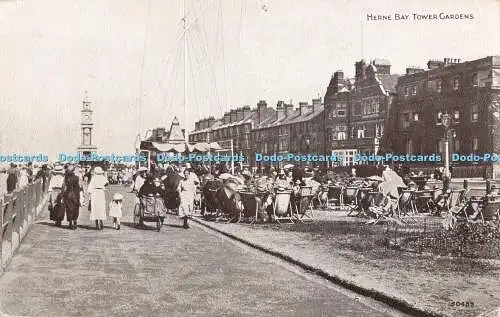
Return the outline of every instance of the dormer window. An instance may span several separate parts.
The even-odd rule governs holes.
[[[413,86],[411,92],[414,97],[417,93],[417,89],[416,86]]]
[[[409,87],[405,87],[404,90],[404,95],[407,96],[409,95]]]

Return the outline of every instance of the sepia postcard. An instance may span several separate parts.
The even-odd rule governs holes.
[[[500,0],[0,0],[0,317],[215,316],[379,316],[500,317]]]

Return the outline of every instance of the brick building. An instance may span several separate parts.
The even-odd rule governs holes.
[[[398,79],[397,88],[398,95],[394,101],[391,126],[393,131],[387,141],[387,146],[396,152],[420,153],[425,154],[440,153],[444,155],[444,145],[445,130],[442,120],[443,114],[449,115],[451,122],[448,134],[450,152],[457,152],[466,154],[500,152],[500,128],[498,120],[500,109],[500,56],[492,56],[462,63],[459,59],[446,58],[442,61],[428,61],[426,70],[415,67],[408,67],[405,75]]]
[[[324,144],[324,106],[320,99],[313,99],[311,105],[307,102],[300,102],[298,107],[295,110],[293,104],[286,104],[282,101],[279,101],[276,107],[276,114],[263,121],[252,130],[252,136],[253,148],[255,152],[268,155],[277,154],[285,155],[289,153],[298,154],[307,154],[312,153],[323,154]],[[281,166],[287,163],[281,162],[270,165]],[[252,165],[257,166],[261,165],[251,160]]]
[[[189,141],[193,143],[196,142],[216,142],[224,148],[225,152],[231,152],[231,139],[232,142],[234,154],[241,154],[248,158],[253,158],[255,150],[252,148],[251,137],[251,131],[253,127],[266,119],[275,115],[275,110],[268,107],[265,101],[260,101],[254,109],[249,106],[245,106],[225,112],[222,118],[216,119],[212,117],[200,120],[195,123],[195,130],[189,133]]]
[[[325,129],[326,133],[325,142],[325,152],[336,153],[344,158],[344,165],[356,164],[353,160],[354,155],[358,153],[365,154],[377,154],[381,149],[381,142],[392,101],[395,94],[395,86],[399,75],[395,75],[390,72],[391,65],[389,61],[382,59],[375,59],[369,63],[363,60],[355,63],[355,80],[345,80],[342,71],[337,71],[332,78],[325,95]]]

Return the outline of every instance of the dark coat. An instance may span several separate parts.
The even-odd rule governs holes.
[[[80,192],[82,189],[80,185],[79,179],[77,175],[71,174],[67,174],[64,179],[63,192],[63,197],[64,203],[66,210],[66,216],[68,221],[76,221],[79,215],[80,201]]]

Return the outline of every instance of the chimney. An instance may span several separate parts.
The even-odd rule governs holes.
[[[390,72],[391,64],[388,60],[384,59],[379,59],[377,58],[373,60],[372,63],[376,68],[377,70],[377,74],[383,74],[390,75]]]
[[[206,127],[204,128],[208,128],[212,127],[215,122],[215,118],[213,116],[209,116],[211,117],[207,117],[209,118],[205,120],[206,122]]]
[[[246,116],[250,115],[251,111],[251,109],[249,105],[244,106],[242,107],[243,113],[243,117],[248,117]]]
[[[230,114],[229,112],[225,112],[224,115],[223,120],[224,124],[229,124],[230,122]]]
[[[258,122],[259,124],[265,120],[265,111],[267,107],[267,103],[264,101],[262,100],[258,102],[257,107],[257,112]]]
[[[364,73],[365,71],[366,66],[366,62],[363,58],[361,61],[355,63],[355,81],[356,81],[364,79],[365,75]]]
[[[419,67],[415,66],[410,66],[406,68],[406,75],[409,75],[425,71]]]
[[[282,101],[278,101],[276,108],[276,120],[280,120],[284,118],[285,117],[285,113],[284,102]]]
[[[292,115],[294,110],[294,108],[293,104],[286,104],[285,106],[284,104],[285,112],[285,116],[288,117]]]
[[[322,103],[322,99],[320,98],[316,98],[318,99],[312,99],[312,112],[314,112],[318,111],[318,110]]]
[[[195,131],[201,130],[200,129],[200,124],[201,120],[196,122],[195,123]]]
[[[436,69],[442,67],[444,64],[444,62],[436,60],[429,60],[427,64],[428,69]]]
[[[310,110],[310,108],[307,102],[299,102],[299,107],[300,115],[302,116],[308,114]]]
[[[231,109],[233,110],[230,110],[230,122],[233,123],[237,121],[237,111],[235,109]]]
[[[242,121],[244,118],[244,112],[242,108],[238,108],[236,111],[237,115],[237,121]]]

